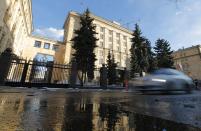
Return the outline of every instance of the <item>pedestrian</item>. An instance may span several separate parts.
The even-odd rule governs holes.
[[[123,76],[123,87],[127,87],[125,88],[128,89],[128,86],[129,74],[128,70],[125,68],[124,67]]]
[[[198,89],[198,79],[195,79],[194,82],[196,89]]]
[[[106,69],[105,65],[104,63],[100,69],[100,86],[105,89],[107,88],[107,67]]]

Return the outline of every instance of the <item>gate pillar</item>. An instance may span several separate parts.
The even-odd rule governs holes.
[[[24,66],[21,79],[21,83],[25,83],[28,70],[29,64],[30,63],[26,61],[24,64]]]
[[[50,83],[51,83],[53,70],[54,64],[54,62],[50,61],[52,62],[48,62],[47,65],[47,82]]]
[[[0,85],[5,85],[5,81],[8,75],[10,67],[12,62],[12,58],[13,54],[12,55],[12,50],[11,48],[7,48],[0,56]]]

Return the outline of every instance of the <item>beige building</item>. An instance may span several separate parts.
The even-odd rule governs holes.
[[[196,45],[198,46],[193,46],[188,48],[182,49],[179,50],[174,52],[173,55],[175,67],[179,70],[183,71],[186,74],[193,78],[193,79],[197,79],[201,80],[201,45]]]
[[[33,28],[32,23],[32,5],[31,0],[1,0],[0,3],[0,52],[4,51],[6,48],[11,47],[16,55],[21,56],[22,56],[22,53],[28,45],[27,40],[28,36],[32,33]]]
[[[129,60],[129,51],[131,47],[131,43],[132,31],[122,27],[119,23],[110,21],[97,16],[91,14],[91,17],[94,18],[93,24],[96,26],[96,30],[97,34],[96,36],[99,40],[97,42],[97,46],[99,46],[95,49],[96,59],[97,57],[96,66],[98,67],[102,66],[102,64],[106,63],[107,58],[109,50],[114,56],[117,63],[118,61],[118,66],[121,67],[127,67]],[[80,28],[80,14],[79,14],[75,12],[70,12],[65,22],[64,27],[64,42],[66,45],[65,62],[69,63],[72,57],[73,52],[72,45],[72,40],[74,36],[74,31]]]

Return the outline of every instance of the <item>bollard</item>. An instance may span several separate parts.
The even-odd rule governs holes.
[[[124,87],[125,85],[126,90],[128,90],[128,86],[129,74],[128,70],[125,68],[124,67],[123,80],[124,78],[123,83]]]

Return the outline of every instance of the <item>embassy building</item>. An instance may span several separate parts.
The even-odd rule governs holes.
[[[41,36],[37,36],[32,34],[33,30],[34,30],[32,22],[32,4],[31,0],[2,0],[0,3],[0,52],[2,52],[7,48],[12,48],[14,53],[18,56],[32,60],[35,59],[50,61],[55,61],[60,63],[64,63],[68,64],[71,60],[73,52],[72,46],[73,42],[71,41],[75,35],[74,31],[80,28],[80,14],[74,11],[70,11],[64,23],[64,36],[63,41],[57,41],[47,38]],[[96,27],[96,36],[98,40],[97,43],[97,47],[95,50],[97,60],[95,64],[97,68],[106,63],[109,50],[113,54],[117,63],[119,68],[129,67],[130,50],[131,46],[132,31],[129,30],[123,27],[118,23],[114,21],[107,20],[101,17],[91,14],[89,15],[94,19],[93,23]]]

